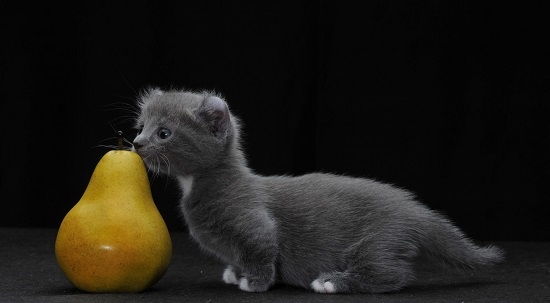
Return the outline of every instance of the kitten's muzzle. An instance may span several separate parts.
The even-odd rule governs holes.
[[[140,149],[145,145],[143,144],[144,138],[140,135],[139,135],[133,140],[132,144],[133,143],[134,150],[136,150]]]

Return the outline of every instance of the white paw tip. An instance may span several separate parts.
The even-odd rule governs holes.
[[[223,281],[227,284],[239,285],[239,281],[236,276],[235,272],[230,268],[226,268],[223,274]]]
[[[334,293],[335,291],[335,287],[333,283],[328,281],[324,283],[324,287],[327,293]]]
[[[336,291],[335,287],[333,283],[328,281],[323,283],[317,279],[318,280],[314,280],[311,285],[313,289],[313,290],[319,293],[333,293]]]
[[[239,283],[239,288],[244,291],[251,292],[251,289],[249,287],[248,280],[245,278],[241,278],[241,279]]]
[[[311,285],[312,289],[317,292],[322,292],[324,289],[323,284],[321,284],[318,280],[314,280]]]

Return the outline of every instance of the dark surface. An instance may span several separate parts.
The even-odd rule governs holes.
[[[411,286],[397,293],[387,294],[322,295],[303,289],[285,286],[277,286],[265,293],[254,294],[242,292],[235,287],[226,285],[221,282],[222,265],[201,253],[186,233],[172,233],[174,252],[171,265],[165,276],[149,290],[139,294],[88,294],[75,289],[66,279],[56,263],[54,249],[56,229],[22,229],[0,228],[0,302],[213,302],[550,302],[550,243],[530,243],[504,242],[496,243],[506,251],[507,259],[504,263],[489,271],[471,274],[453,274],[421,268],[417,281]]]

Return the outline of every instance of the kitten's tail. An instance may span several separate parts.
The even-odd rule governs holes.
[[[421,250],[433,261],[445,267],[461,270],[480,270],[494,265],[504,260],[504,253],[500,248],[493,246],[480,247],[475,244],[450,222],[441,216],[437,215],[435,219],[428,222],[424,222],[424,229],[421,246]]]

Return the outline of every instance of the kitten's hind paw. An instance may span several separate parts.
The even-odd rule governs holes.
[[[336,291],[335,285],[331,282],[329,281],[325,281],[321,279],[315,279],[311,284],[311,286],[314,291],[318,293],[335,293]]]
[[[250,281],[246,278],[244,277],[240,279],[239,287],[242,291],[251,292],[264,292],[268,290],[269,289],[269,285],[268,284],[264,284],[252,281]]]
[[[228,266],[225,270],[223,274],[223,280],[226,284],[239,285],[240,282],[239,279],[232,266]]]
[[[252,292],[252,290],[251,290],[247,279],[246,278],[242,278],[239,283],[239,289],[240,289],[247,292]]]

